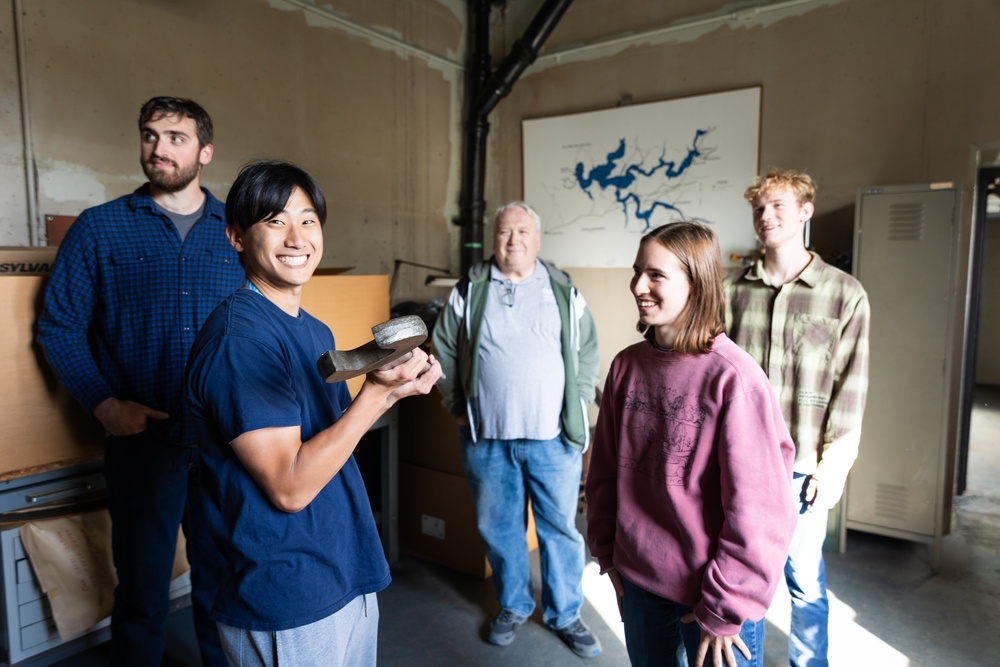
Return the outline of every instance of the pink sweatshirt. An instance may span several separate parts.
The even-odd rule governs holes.
[[[701,627],[716,636],[736,635],[744,621],[764,618],[782,572],[797,515],[789,494],[794,448],[769,381],[757,362],[721,333],[707,354],[685,355],[661,351],[645,340],[618,353],[609,369],[601,404],[586,489],[588,504],[588,544],[604,572],[613,566],[631,582],[660,597],[693,606]]]

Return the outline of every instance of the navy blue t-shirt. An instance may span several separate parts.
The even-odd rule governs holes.
[[[294,514],[278,510],[250,477],[229,444],[243,433],[270,427],[300,426],[303,442],[335,422],[351,402],[345,383],[327,384],[316,368],[316,359],[335,346],[330,329],[301,309],[299,318],[289,316],[263,296],[242,288],[224,301],[207,320],[195,342],[188,365],[188,399],[205,470],[203,483],[209,520],[228,561],[213,611],[215,621],[249,630],[278,631],[309,624],[333,614],[358,595],[382,590],[391,579],[362,478],[353,455],[307,507]]]

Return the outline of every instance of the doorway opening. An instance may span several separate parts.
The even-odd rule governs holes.
[[[955,528],[973,541],[1000,548],[1000,457],[1000,309],[993,305],[1000,302],[1000,166],[983,166],[978,169],[975,193],[969,297],[969,316],[965,352],[963,397],[956,471]]]

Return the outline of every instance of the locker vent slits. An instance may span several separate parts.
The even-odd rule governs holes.
[[[889,223],[887,227],[887,237],[889,241],[907,241],[922,240],[924,236],[925,208],[923,204],[919,202],[899,203],[890,205],[889,214]]]
[[[907,517],[908,495],[907,489],[901,486],[882,483],[877,483],[875,491],[875,514],[892,522],[904,523]]]

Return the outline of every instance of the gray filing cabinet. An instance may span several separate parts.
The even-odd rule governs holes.
[[[21,544],[20,525],[26,521],[95,510],[103,505],[104,482],[100,460],[84,464],[13,477],[0,482],[0,519],[4,528],[0,532],[0,561],[2,565],[2,595],[0,645],[3,649],[0,659],[11,665],[46,665],[88,646],[107,640],[109,633],[107,620],[81,637],[65,644],[61,641],[53,620],[50,606],[35,577],[29,560]]]
[[[3,578],[3,642],[8,664],[15,665],[25,664],[26,659],[57,649],[47,656],[48,660],[34,661],[30,664],[51,664],[62,657],[107,640],[110,635],[109,620],[105,619],[89,632],[63,646],[53,620],[50,606],[36,580],[29,561],[22,547],[18,528],[0,531],[0,552],[2,556]]]
[[[110,637],[109,619],[105,619],[84,633],[66,642],[62,642],[53,620],[51,608],[37,581],[21,542],[18,528],[0,531],[0,552],[2,556],[3,586],[2,642],[7,664],[28,667],[51,665],[72,654],[107,641]],[[189,573],[184,573],[171,584],[173,610],[188,605],[190,589]]]
[[[15,665],[19,667],[38,667],[55,664],[70,655],[108,640],[110,636],[109,619],[105,619],[85,632],[65,642],[61,641],[52,616],[51,608],[37,581],[20,539],[20,525],[27,521],[94,510],[103,505],[104,480],[100,460],[89,463],[17,477],[0,481],[0,537],[0,561],[2,568],[0,619],[0,665]],[[189,605],[190,583],[189,574],[185,573],[172,582],[170,593],[173,610]]]

